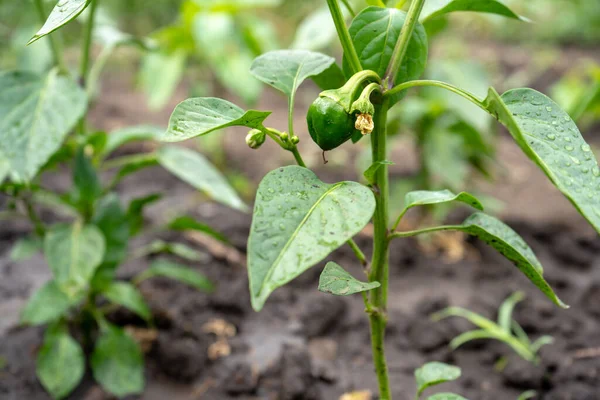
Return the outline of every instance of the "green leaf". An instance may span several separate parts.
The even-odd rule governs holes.
[[[335,262],[328,262],[320,276],[318,290],[322,292],[340,296],[344,296],[367,291],[377,288],[381,286],[379,282],[362,282],[356,279]]]
[[[156,155],[153,153],[144,153],[140,154],[136,154],[131,156],[127,156],[127,163],[121,167],[112,179],[110,187],[114,187],[120,183],[124,178],[141,170],[147,168],[159,165]]]
[[[488,13],[499,15],[509,18],[516,19],[529,22],[529,20],[514,13],[511,9],[501,2],[497,0],[426,0],[420,18],[422,22],[453,12],[464,11]]]
[[[108,135],[107,142],[103,154],[106,156],[110,154],[123,145],[135,141],[148,141],[157,140],[164,132],[164,130],[156,126],[144,125],[136,126],[115,130]]]
[[[137,343],[121,329],[113,326],[108,325],[96,343],[95,348],[91,356],[91,366],[95,380],[109,393],[117,397],[124,397],[129,395],[142,393],[144,386],[144,374],[143,355]]]
[[[394,163],[390,161],[386,160],[382,160],[384,161],[378,161],[374,163],[364,172],[364,176],[368,183],[370,184],[374,184],[375,182],[375,176],[380,167],[384,165],[394,165]]]
[[[26,182],[34,178],[40,169],[60,147],[65,138],[85,112],[87,105],[86,93],[73,81],[53,71],[43,78],[33,74],[15,71],[0,73],[0,133],[0,157],[10,164],[10,174],[13,181]]]
[[[322,90],[326,90],[335,89],[342,87],[345,83],[346,79],[343,72],[336,62],[331,65],[331,66],[319,74],[312,76],[311,78],[316,85]]]
[[[72,392],[77,386],[83,377],[85,370],[85,364],[84,353],[77,341],[70,336],[65,326],[60,325],[49,328],[44,337],[44,342],[37,356],[36,371],[38,377],[43,386],[50,394],[53,398],[58,399],[64,398]]]
[[[498,316],[498,325],[504,330],[510,334],[512,331],[512,323],[513,321],[512,316],[515,306],[525,298],[525,296],[523,292],[518,291],[514,293],[503,302],[499,309]]]
[[[108,268],[115,269],[127,256],[130,229],[128,219],[121,205],[119,197],[116,193],[110,193],[102,198],[96,206],[95,213],[91,221],[100,229],[105,239],[106,249],[102,262],[102,268]]]
[[[322,49],[330,45],[337,36],[336,29],[328,7],[322,7],[317,9],[310,14],[298,25],[294,39],[291,47],[295,49],[302,49],[315,51]]]
[[[537,392],[532,390],[522,393],[517,400],[527,400],[535,397],[536,395],[537,397]]]
[[[78,207],[83,215],[89,215],[97,198],[101,194],[102,190],[101,183],[95,168],[90,158],[85,153],[84,147],[80,147],[76,153],[72,168],[74,189],[74,202]]]
[[[151,318],[151,312],[142,295],[134,285],[124,282],[113,282],[103,290],[102,294],[110,301],[114,303],[122,306],[134,312],[147,321]]]
[[[563,308],[569,308],[556,295],[552,289],[543,277],[543,268],[535,255],[531,249],[521,237],[507,225],[495,218],[482,213],[475,213],[469,217],[463,222],[461,230],[482,240],[493,247],[504,256],[515,264],[518,269],[549,298],[557,305]]]
[[[204,58],[209,65],[221,84],[240,97],[248,104],[255,104],[262,90],[262,84],[254,79],[249,72],[254,56],[250,49],[243,41],[240,25],[236,20],[234,15],[223,13],[198,13],[194,16],[192,33],[198,47],[202,51]],[[214,45],[219,42],[219,46]]]
[[[64,315],[73,304],[73,302],[66,294],[62,292],[60,288],[55,281],[49,281],[32,295],[21,314],[21,323],[31,325],[41,325],[55,320]]]
[[[167,226],[169,229],[179,231],[193,230],[194,231],[201,232],[224,243],[230,243],[225,236],[208,225],[201,223],[197,221],[193,218],[188,216],[182,216],[176,218],[170,222]]]
[[[418,390],[417,394],[419,395],[426,389],[433,386],[458,379],[461,375],[461,369],[457,367],[439,362],[430,362],[415,370],[415,377]]]
[[[23,238],[19,239],[12,248],[10,254],[10,260],[16,262],[28,260],[42,249],[42,242],[40,238],[33,236]]]
[[[42,27],[31,39],[28,44],[30,44],[62,27],[80,15],[91,2],[91,0],[59,0],[57,4],[53,9]]]
[[[52,228],[46,235],[44,241],[44,253],[50,268],[53,273],[56,282],[63,291],[72,296],[82,289],[87,286],[95,271],[102,261],[105,251],[105,240],[100,230],[92,225],[82,225],[79,221],[71,225],[59,225]]]
[[[428,397],[427,400],[467,400],[467,399],[459,395],[451,393],[438,393]]]
[[[457,201],[462,202],[482,211],[483,207],[479,200],[472,195],[466,192],[463,192],[456,194],[448,190],[442,190],[438,191],[414,191],[410,192],[405,195],[404,204],[406,210],[416,206],[430,205]]]
[[[253,62],[251,68],[251,73],[258,79],[277,89],[287,95],[292,104],[297,90],[304,80],[322,73],[335,63],[335,59],[324,54],[305,50],[276,50],[264,54],[256,58]]]
[[[143,212],[146,206],[158,201],[163,197],[161,193],[150,194],[150,195],[132,200],[129,205],[126,215],[129,224],[130,232],[130,236],[134,236],[138,234],[143,227],[144,223],[144,219]]]
[[[202,274],[188,267],[172,262],[164,260],[158,260],[153,262],[149,268],[138,275],[135,280],[137,283],[147,279],[158,276],[165,277],[179,281],[197,289],[201,291],[210,292],[214,291],[214,286],[211,281]]]
[[[177,88],[183,77],[188,53],[183,49],[179,49],[171,53],[155,52],[148,53],[143,60],[140,75],[140,84],[148,97],[148,105],[151,110],[160,110],[168,103]],[[160,79],[155,78],[160,76]]]
[[[596,230],[600,233],[600,205],[597,200],[600,196],[600,169],[590,146],[585,142],[573,120],[555,103],[545,95],[532,89],[517,89],[509,91],[500,96],[491,88],[484,105],[508,130],[526,155],[537,164],[559,190],[565,195]]]
[[[375,202],[373,193],[367,188],[355,182],[341,182],[333,184],[326,184],[321,181],[308,169],[296,166],[290,166],[275,170],[266,175],[259,186],[256,199],[252,224],[248,244],[248,267],[252,305],[257,312],[262,308],[268,296],[277,288],[287,283],[320,261],[355,235],[368,223],[374,212]]]
[[[380,8],[371,6],[360,12],[353,20],[350,26],[349,31],[363,68],[375,71],[383,78],[390,62],[394,48],[406,18],[405,12],[392,8]],[[424,27],[418,22],[411,37],[403,63],[394,80],[395,85],[408,81],[417,79],[423,74],[427,62],[428,48],[427,36]],[[344,57],[343,69],[346,75],[350,75],[350,69],[347,61]],[[392,104],[399,100],[405,94],[401,94],[392,98]]]
[[[164,146],[157,153],[159,163],[166,169],[182,180],[186,182],[195,188],[204,192],[214,200],[235,209],[243,212],[247,211],[247,207],[227,181],[225,177],[201,154],[192,150],[186,148],[173,146]]]
[[[176,142],[207,134],[211,132],[233,126],[244,126],[250,128],[261,129],[264,120],[272,113],[253,110],[245,111],[234,104],[222,99],[216,98],[192,98],[184,101],[177,106],[171,116],[168,129],[159,140],[167,142]]]
[[[166,242],[162,240],[155,240],[148,245],[140,249],[136,254],[137,257],[144,257],[149,255],[164,254],[171,254],[190,261],[206,261],[207,257],[204,253],[198,251],[182,243],[176,243]]]

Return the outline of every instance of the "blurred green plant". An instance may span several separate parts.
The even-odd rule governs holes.
[[[456,349],[466,343],[474,340],[487,339],[491,339],[500,341],[506,344],[510,347],[521,357],[529,362],[537,364],[539,360],[538,352],[543,345],[551,344],[554,339],[550,336],[545,335],[532,342],[523,329],[512,316],[515,306],[525,298],[524,293],[520,292],[515,292],[504,301],[499,308],[497,321],[495,322],[478,314],[463,308],[457,307],[450,307],[433,314],[431,318],[435,321],[450,317],[458,317],[465,318],[480,329],[474,330],[463,333],[455,338],[450,343],[450,348]]]
[[[279,47],[275,27],[269,20],[263,19],[258,20],[255,15],[257,8],[271,8],[280,5],[281,0],[187,0],[182,3],[176,22],[155,32],[152,36],[157,40],[160,51],[149,53],[143,61],[140,77],[140,84],[148,96],[149,106],[154,109],[162,108],[171,97],[184,76],[185,66],[191,65],[201,68],[205,66],[203,84],[211,83],[211,76],[215,77],[221,85],[242,98],[244,102],[251,105],[256,102],[262,90],[262,85],[250,75],[249,69],[253,59],[262,53]]]
[[[600,65],[590,61],[581,64],[573,69],[551,88],[553,95],[557,101],[581,127],[583,131],[585,131],[600,120]]]
[[[86,354],[90,354],[89,362],[95,379],[110,395],[121,397],[142,392],[144,386],[143,355],[139,345],[123,328],[109,322],[108,314],[117,307],[124,307],[152,325],[152,313],[138,287],[144,280],[159,276],[169,277],[203,291],[214,290],[213,284],[204,275],[181,263],[158,258],[130,282],[116,278],[120,266],[133,258],[170,256],[186,262],[197,262],[206,258],[205,254],[182,243],[156,240],[138,249],[130,249],[132,238],[147,233],[144,210],[161,199],[162,194],[154,193],[131,199],[125,207],[116,190],[127,177],[145,168],[159,166],[216,201],[243,212],[249,210],[224,176],[200,153],[183,147],[158,145],[156,139],[164,130],[150,126],[137,126],[119,129],[109,133],[93,130],[88,126],[87,115],[103,68],[115,48],[132,44],[146,51],[152,48],[152,41],[121,32],[100,9],[98,0],[60,0],[48,16],[44,1],[36,0],[29,11],[39,14],[38,26],[43,25],[31,40],[31,48],[45,52],[38,65],[32,61],[18,63],[25,69],[0,71],[0,165],[0,192],[9,199],[7,207],[0,215],[1,219],[12,218],[30,220],[32,233],[16,242],[10,254],[11,260],[22,261],[42,251],[52,273],[52,279],[33,294],[22,312],[21,323],[28,325],[46,325],[44,341],[37,357],[37,375],[42,385],[53,398],[60,399],[69,395],[79,384],[86,369]],[[80,13],[83,20],[79,72],[75,72],[64,56],[60,41],[65,26],[75,27],[71,23]],[[178,216],[155,230],[153,234],[169,231],[196,231],[227,244],[226,238],[207,225],[186,216]],[[66,190],[56,190],[45,186],[42,178],[45,174],[66,167],[71,173],[71,186]],[[150,152],[120,155],[121,146],[136,141],[155,142]],[[91,48],[94,41],[103,47],[98,56],[93,58]],[[53,213],[52,224],[41,217],[41,210]],[[82,334],[82,345],[71,334],[72,328]]]

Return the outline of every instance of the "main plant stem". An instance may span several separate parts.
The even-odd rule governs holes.
[[[370,302],[367,306],[369,313],[373,357],[379,388],[381,400],[391,400],[392,396],[390,389],[387,365],[384,346],[389,269],[388,224],[389,178],[387,165],[383,164],[376,172],[374,188],[376,200],[376,207],[374,215],[374,247],[369,277],[369,281],[377,281],[382,285],[370,293]],[[387,138],[386,125],[389,100],[384,98],[383,104],[376,105],[374,119],[374,129],[371,135],[372,159],[373,163],[385,161],[387,157]]]

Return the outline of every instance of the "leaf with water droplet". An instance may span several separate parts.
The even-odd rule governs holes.
[[[355,278],[335,262],[328,262],[320,276],[318,290],[325,293],[329,293],[335,295],[344,296],[367,291],[380,287],[380,282],[361,282]]]
[[[62,27],[80,15],[91,2],[91,0],[60,0],[51,12],[43,26],[31,39],[28,44],[30,44]]]
[[[410,192],[405,195],[405,200],[404,205],[405,209],[403,213],[409,209],[416,206],[429,205],[458,201],[469,205],[479,210],[483,211],[483,206],[477,198],[467,192],[463,192],[456,194],[448,190],[441,190],[439,191],[416,191]]]
[[[177,105],[170,118],[169,125],[167,131],[157,139],[167,142],[174,142],[183,141],[198,136],[204,135],[214,131],[234,126],[244,126],[249,128],[258,129],[262,128],[264,120],[272,113],[270,112],[251,110],[245,111],[236,105],[228,101],[217,98],[205,97],[207,98],[191,98],[184,101]]]
[[[289,166],[272,171],[264,177],[258,188],[248,246],[248,268],[252,306],[257,311],[261,309],[269,295],[277,288],[284,285],[320,261],[355,235],[371,220],[375,207],[375,200],[372,191],[356,182],[341,182],[333,184],[326,184],[319,180],[315,174],[308,169],[296,166]]]
[[[490,89],[488,96],[484,102],[485,106],[491,114],[496,116],[501,123],[506,126],[515,140],[527,156],[539,166],[552,182],[572,203],[596,230],[600,233],[600,216],[595,212],[600,196],[600,179],[598,179],[598,164],[589,146],[584,140],[573,120],[553,101],[543,94],[532,89],[517,89],[509,91],[500,96],[494,89]],[[593,190],[594,196],[590,197],[583,192],[590,183],[590,179],[594,181]],[[536,113],[537,117],[533,117],[531,112],[541,106],[541,110]],[[588,175],[587,171],[592,171],[593,176]]]

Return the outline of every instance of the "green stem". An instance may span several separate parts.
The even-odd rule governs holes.
[[[384,82],[387,88],[391,88],[393,86],[395,78],[400,69],[408,48],[409,43],[420,16],[425,0],[413,0],[410,7],[399,37],[393,52],[391,60],[385,75]]]
[[[350,246],[358,260],[360,261],[363,267],[366,267],[368,264],[366,257],[362,251],[359,247],[354,241],[355,240],[351,239],[346,242]]]
[[[80,70],[81,86],[85,88],[87,84],[88,74],[89,74],[90,56],[96,11],[100,0],[91,0],[89,8],[89,14],[87,23],[85,29],[84,36],[82,44],[82,52],[81,57]]]
[[[359,58],[351,38],[347,27],[345,23],[344,17],[337,0],[327,0],[328,5],[339,37],[344,51],[344,55],[351,69],[352,74],[355,74],[363,69]]]
[[[54,34],[47,35],[50,41],[50,45],[54,60],[56,65],[62,73],[68,73],[68,69],[66,65],[62,56],[62,47],[60,42],[57,37],[57,32],[52,33]],[[35,3],[39,18],[43,25],[46,21],[47,17],[44,5],[42,0],[35,0]]]
[[[393,226],[391,231],[394,232],[398,227],[402,219],[407,212],[408,212],[409,208],[404,208],[398,217]]]
[[[373,307],[369,315],[373,356],[378,382],[381,400],[391,400],[391,395],[384,346],[389,269],[388,257],[389,253],[388,228],[389,174],[387,165],[383,164],[375,173],[376,208],[374,215],[374,247],[369,277],[369,281],[378,281],[382,285],[371,292],[370,303]],[[371,135],[372,155],[372,163],[386,161],[387,153],[387,136],[386,127],[389,99],[384,99],[382,104],[376,106],[374,118],[374,130]]]
[[[87,91],[88,78],[89,74],[90,57],[94,24],[96,12],[98,6],[99,0],[91,0],[91,3],[89,7],[89,12],[88,21],[86,25],[82,45],[82,50],[80,68],[80,86]],[[86,117],[84,116],[79,120],[78,127],[79,133],[83,136],[86,132]]]
[[[36,235],[41,238],[43,238],[45,233],[46,229],[42,221],[36,211],[30,199],[25,197],[23,200],[28,217],[33,224],[35,229]]]
[[[395,232],[389,235],[389,240],[396,238],[402,238],[411,237],[423,234],[442,231],[455,230],[462,230],[465,228],[461,225],[447,225],[445,226],[440,226],[427,228],[416,230],[401,232]]]
[[[356,12],[353,9],[349,1],[347,0],[341,0],[344,5],[353,18],[356,16]]]
[[[442,88],[452,92],[470,101],[487,112],[489,112],[486,107],[483,101],[472,94],[453,85],[444,82],[433,80],[416,80],[412,81],[409,81],[396,86],[384,93],[384,97],[390,97],[394,95],[410,88],[429,86]]]

